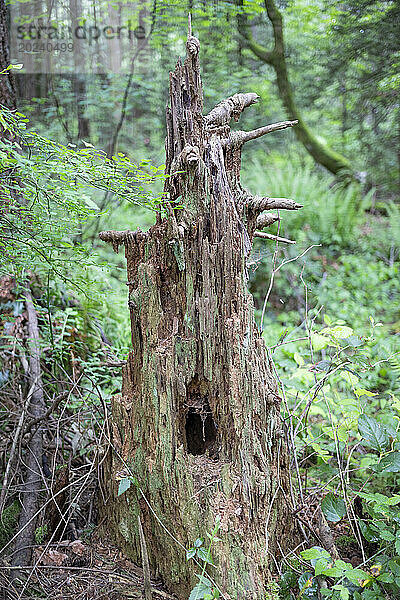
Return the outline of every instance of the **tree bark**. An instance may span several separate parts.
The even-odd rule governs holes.
[[[207,566],[207,573],[226,598],[265,599],[275,558],[297,538],[290,506],[288,460],[284,433],[279,414],[280,399],[271,363],[255,321],[253,299],[247,288],[246,263],[259,215],[269,207],[295,210],[301,206],[285,199],[253,198],[240,184],[241,145],[245,136],[231,144],[229,121],[257,99],[256,94],[237,94],[219,104],[206,118],[202,116],[203,103],[199,64],[199,41],[188,34],[186,63],[179,62],[170,77],[170,106],[167,110],[166,168],[168,198],[163,206],[168,217],[161,219],[147,232],[102,232],[100,238],[126,250],[133,350],[124,369],[122,393],[112,399],[112,455],[103,481],[109,496],[103,509],[106,528],[132,558],[141,564],[141,552],[138,519],[140,515],[151,568],[179,598],[186,599],[203,567],[186,558],[185,552],[200,537],[213,529],[217,514],[222,518],[217,542],[212,547],[215,567]],[[131,477],[135,484],[126,493],[117,496],[120,478]],[[258,222],[265,227],[277,219],[275,215]]]
[[[279,94],[290,119],[295,119],[299,122],[294,132],[298,139],[317,163],[323,166],[336,176],[354,175],[353,169],[349,160],[340,154],[331,149],[325,144],[317,139],[305,122],[296,103],[289,77],[285,54],[285,50],[282,15],[273,0],[264,0],[266,11],[273,28],[274,40],[274,48],[270,51],[254,40],[247,22],[247,18],[244,12],[238,12],[238,23],[239,31],[245,40],[246,45],[259,59],[273,67],[275,71]],[[237,0],[237,4],[242,8],[243,0]]]
[[[7,10],[5,0],[0,0],[0,72],[5,70],[10,66],[9,45],[9,41],[7,21]],[[9,110],[15,110],[16,106],[16,91],[14,75],[11,69],[0,75],[0,105],[6,106]]]

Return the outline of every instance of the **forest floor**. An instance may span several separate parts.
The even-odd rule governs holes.
[[[4,600],[26,600],[30,598],[46,598],[54,600],[123,600],[143,597],[143,571],[126,558],[116,547],[101,541],[97,536],[87,542],[66,540],[48,545],[38,545],[34,547],[34,565],[19,570],[25,577],[25,585],[16,587],[10,580],[6,567],[2,565],[0,573],[0,587]],[[160,582],[152,581],[152,596],[154,600],[175,598],[164,591]]]

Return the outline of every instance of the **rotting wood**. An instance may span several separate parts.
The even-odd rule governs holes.
[[[167,174],[164,213],[146,235],[105,232],[100,238],[117,245],[123,242],[127,261],[130,315],[133,347],[123,372],[122,392],[112,399],[113,448],[103,484],[110,500],[102,509],[107,530],[136,562],[141,563],[141,546],[137,518],[140,513],[151,568],[179,598],[186,598],[196,582],[196,564],[186,560],[186,550],[214,527],[216,514],[221,516],[220,540],[211,548],[216,567],[208,571],[222,593],[236,599],[257,600],[265,598],[275,560],[279,560],[279,552],[297,543],[296,523],[291,514],[288,459],[279,412],[280,397],[272,366],[254,318],[253,298],[247,289],[246,265],[259,216],[263,217],[266,227],[272,218],[261,214],[268,209],[296,210],[302,207],[292,200],[252,196],[240,183],[241,148],[225,144],[230,134],[229,122],[257,100],[257,94],[237,94],[222,102],[204,118],[199,59],[200,41],[188,35],[186,62],[179,61],[170,77],[170,102],[167,108],[166,169]],[[118,497],[118,474],[124,470],[138,482]]]
[[[280,220],[280,219],[279,215],[272,213],[268,213],[267,212],[260,214],[257,218],[256,222],[256,226],[258,229],[262,229],[270,226],[274,223]]]

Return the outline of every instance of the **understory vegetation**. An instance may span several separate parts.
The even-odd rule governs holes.
[[[377,149],[363,147],[371,143],[371,129],[359,135],[355,115],[367,92],[357,95],[357,82],[367,80],[366,69],[341,56],[339,68],[346,72],[348,107],[343,132],[337,124],[338,107],[330,106],[321,91],[308,115],[313,124],[323,114],[333,143],[341,138],[342,152],[357,153],[358,168],[367,165],[368,181],[334,177],[312,160],[290,134],[275,150],[271,144],[246,150],[242,183],[255,194],[291,198],[303,206],[269,228],[268,232],[297,242],[293,245],[258,239],[247,261],[249,284],[256,308],[256,318],[272,359],[282,401],[281,416],[290,450],[291,472],[290,508],[300,530],[303,541],[289,553],[276,557],[270,597],[285,600],[384,600],[400,598],[400,210],[396,167],[385,132],[391,127],[383,116],[397,83],[389,72],[372,84],[381,90],[374,115],[383,160],[373,171]],[[1,108],[0,172],[3,181],[0,196],[0,389],[1,441],[0,540],[3,567],[12,564],[12,547],[17,537],[25,453],[34,431],[46,423],[43,462],[47,485],[36,531],[35,559],[61,565],[64,560],[51,545],[63,539],[81,540],[84,550],[75,552],[74,560],[97,542],[99,520],[96,505],[102,490],[97,475],[109,442],[109,406],[111,397],[121,391],[121,369],[132,347],[124,253],[98,240],[100,230],[149,229],[160,207],[164,177],[160,108],[165,100],[161,90],[169,65],[162,41],[155,39],[160,69],[152,87],[148,75],[138,75],[130,97],[129,122],[110,156],[101,139],[103,110],[115,111],[115,88],[120,99],[123,87],[114,75],[101,97],[94,99],[99,89],[94,78],[87,80],[86,115],[93,124],[93,133],[84,140],[63,132],[63,122],[69,122],[67,133],[77,126],[73,94],[67,78],[57,78],[48,97],[21,98],[21,113]],[[329,52],[345,39],[344,51],[349,52],[354,33],[342,28],[337,39],[321,26],[312,38],[312,25],[320,14],[316,3],[299,2],[287,7],[286,23],[298,82],[310,52],[305,40],[314,39],[319,53],[325,56],[325,62],[314,66],[319,87],[335,62]],[[203,76],[215,82],[206,104],[219,100],[216,89],[227,87],[231,95],[245,84],[265,98],[251,126],[260,126],[268,116],[285,115],[263,65],[255,76],[254,57],[242,46],[237,76],[230,74],[225,57],[217,70],[211,55]],[[201,531],[186,552],[199,581],[189,600],[221,597],[212,584],[213,548],[220,536],[218,516],[212,532]],[[32,344],[28,332],[26,306],[27,290],[32,296],[39,326],[45,413],[38,422],[29,410],[30,388],[27,366]],[[39,572],[25,580],[26,597],[50,597],[52,582]],[[299,95],[306,113],[311,83],[309,74]],[[213,45],[220,57],[223,29],[220,17]],[[121,495],[135,482],[125,473],[119,476]],[[294,5],[305,15],[303,25],[296,25]],[[172,47],[180,47],[179,35],[168,30]],[[150,98],[150,114],[142,115],[143,96]],[[264,107],[275,101],[280,108],[269,111]],[[326,93],[336,97],[335,81]],[[54,98],[62,92],[62,111]],[[327,3],[330,19],[337,9]],[[226,41],[236,51],[236,37]],[[254,18],[260,27],[260,8]]]

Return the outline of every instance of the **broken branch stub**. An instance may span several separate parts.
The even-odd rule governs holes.
[[[258,214],[266,210],[274,209],[295,210],[301,209],[302,205],[299,204],[291,199],[283,198],[275,198],[255,196],[248,199],[247,204],[248,210]]]
[[[257,229],[262,229],[270,226],[274,223],[280,220],[280,218],[277,214],[264,212],[257,217],[256,224]]]

